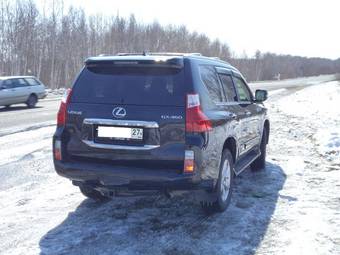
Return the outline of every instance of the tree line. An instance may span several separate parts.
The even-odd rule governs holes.
[[[0,0],[0,75],[35,75],[45,84],[51,88],[69,87],[82,66],[84,61],[87,57],[102,54],[115,54],[119,52],[199,52],[206,56],[218,57],[229,62],[240,70],[249,81],[291,78],[303,76],[308,76],[340,72],[340,59],[336,60],[317,58],[309,58],[257,52],[252,56],[236,56],[227,44],[217,39],[212,40],[204,34],[195,32],[190,32],[184,25],[180,26],[169,25],[163,26],[157,22],[146,24],[138,22],[133,14],[127,18],[122,17],[117,14],[109,17],[101,15],[87,15],[83,9],[71,7],[65,12],[62,0],[54,0],[44,4],[43,8],[38,8],[34,0]]]

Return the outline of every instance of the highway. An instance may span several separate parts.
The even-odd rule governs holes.
[[[39,101],[36,107],[31,109],[27,108],[25,104],[11,106],[10,109],[0,108],[0,136],[4,134],[12,133],[17,131],[36,126],[44,126],[51,125],[55,122],[58,109],[60,101],[60,97],[49,98]]]

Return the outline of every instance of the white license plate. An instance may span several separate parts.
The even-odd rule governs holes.
[[[141,128],[135,128],[117,127],[98,126],[97,133],[97,137],[100,138],[106,138],[125,139],[135,139],[142,140],[143,138],[143,129]]]

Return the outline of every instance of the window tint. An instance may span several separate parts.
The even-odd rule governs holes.
[[[237,101],[237,97],[235,89],[233,83],[231,75],[221,74],[219,74],[221,80],[227,102],[232,102]]]
[[[216,72],[214,68],[210,66],[200,66],[200,75],[203,82],[207,88],[209,92],[210,98],[215,102],[220,102],[222,101],[222,97],[220,85],[218,77]]]
[[[27,82],[23,79],[21,78],[19,79],[13,79],[12,82],[14,83],[14,87],[23,87],[28,86]]]
[[[71,101],[76,102],[101,103],[118,104],[153,105],[168,105],[185,106],[185,88],[183,80],[183,70],[163,68],[144,67],[124,67],[102,66],[98,66],[85,68],[80,75],[74,86]]]
[[[237,77],[234,77],[234,80],[235,86],[239,96],[239,101],[251,101],[251,97],[250,92],[247,87],[243,80]]]
[[[36,85],[40,85],[40,84],[36,79],[32,78],[25,78],[26,82],[30,85],[32,86]]]

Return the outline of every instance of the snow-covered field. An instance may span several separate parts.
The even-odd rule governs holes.
[[[266,169],[256,173],[247,170],[235,180],[236,184],[231,205],[225,213],[208,216],[203,214],[198,205],[190,201],[190,194],[168,199],[161,196],[133,198],[118,198],[102,205],[84,198],[69,181],[56,175],[53,169],[51,154],[51,137],[54,127],[47,127],[6,135],[0,137],[0,254],[182,254],[335,254],[340,254],[340,90],[340,82],[329,82],[299,90],[281,90],[274,93],[266,105],[270,108],[271,122],[271,134]]]

